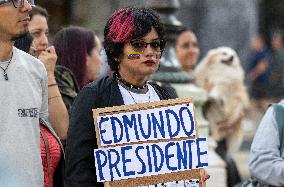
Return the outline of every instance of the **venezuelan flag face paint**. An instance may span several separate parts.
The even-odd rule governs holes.
[[[133,60],[140,59],[141,54],[138,52],[128,52],[128,58],[129,60]]]
[[[161,59],[161,52],[160,52],[153,54],[154,58],[157,59]]]
[[[131,60],[135,60],[140,59],[141,55],[141,53],[137,52],[128,52],[128,59]],[[158,52],[154,54],[153,53],[153,57],[158,60],[161,59],[161,52]]]

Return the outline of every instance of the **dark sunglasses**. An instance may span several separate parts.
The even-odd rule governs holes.
[[[22,8],[24,5],[24,1],[26,0],[0,0],[0,5],[8,3],[13,3],[13,6],[16,8]],[[32,6],[36,5],[34,3],[34,0],[27,0],[30,5]]]
[[[158,51],[160,52],[164,50],[165,45],[165,41],[163,40],[155,40],[151,42],[148,43],[142,40],[133,40],[131,41],[130,42],[130,43],[133,49],[134,50],[138,52],[139,52],[143,53],[145,49],[146,49],[149,44],[153,50]]]

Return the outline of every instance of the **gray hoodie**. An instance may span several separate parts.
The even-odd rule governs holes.
[[[282,155],[280,157],[280,149],[279,151],[280,143],[278,130],[278,126],[276,122],[275,115],[275,111],[270,107],[266,112],[263,117],[257,130],[251,146],[250,156],[249,163],[249,169],[251,176],[264,183],[276,186],[284,186],[284,151],[282,151]],[[284,99],[280,103],[284,108]]]

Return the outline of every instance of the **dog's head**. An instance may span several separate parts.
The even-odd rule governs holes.
[[[196,67],[194,73],[197,84],[198,84],[203,87],[205,81],[215,82],[214,80],[218,81],[228,79],[243,80],[244,78],[244,72],[237,54],[232,48],[226,47],[219,47],[209,51],[207,54]]]
[[[210,50],[205,58],[206,62],[209,65],[215,65],[219,67],[225,67],[229,68],[238,67],[240,66],[240,62],[239,58],[237,54],[232,48],[226,47],[220,47]]]

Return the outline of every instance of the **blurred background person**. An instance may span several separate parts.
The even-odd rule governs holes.
[[[284,95],[284,50],[283,39],[283,35],[284,34],[279,31],[274,33],[273,32],[271,39],[271,48],[272,52],[271,65],[270,83],[269,94],[270,99],[271,97],[271,102],[279,102]]]
[[[271,105],[266,111],[264,115],[263,115],[252,142],[250,150],[249,165],[249,169],[250,173],[254,180],[254,185],[246,185],[249,186],[263,186],[267,187],[278,186],[284,186],[284,179],[283,175],[284,171],[284,154],[283,150],[284,144],[284,122],[284,100],[281,100],[279,103]]]
[[[187,28],[182,28],[178,33],[178,35],[176,39],[175,48],[176,52],[176,56],[181,66],[184,71],[191,75],[194,68],[198,60],[200,55],[200,51],[197,38],[195,34],[190,30]]]
[[[107,58],[105,50],[103,46],[103,43],[101,43],[102,47],[100,51],[100,69],[99,76],[96,78],[98,79],[103,77],[107,75],[112,75],[113,73],[113,72],[110,68],[107,61]]]
[[[80,27],[74,26],[70,26],[61,30],[55,35],[54,42],[55,49],[58,56],[56,69],[55,74],[57,82],[65,104],[69,112],[71,107],[71,106],[80,89],[81,89],[88,83],[97,79],[100,73],[100,59],[101,43],[98,37],[90,30]]]
[[[269,101],[268,100],[268,92],[269,80],[270,66],[271,54],[265,44],[264,37],[259,34],[252,39],[251,44],[252,52],[248,63],[247,72],[247,83],[249,87],[249,91],[251,102],[251,104],[253,108],[252,110],[254,110],[258,109],[263,113],[268,105]]]

